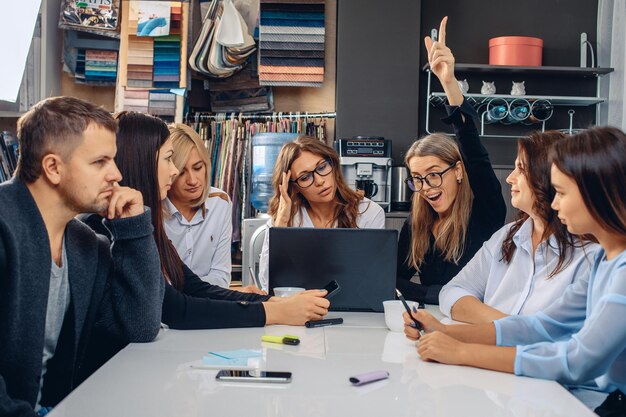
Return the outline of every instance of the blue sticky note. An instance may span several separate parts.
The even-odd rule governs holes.
[[[203,364],[211,366],[248,366],[248,359],[261,357],[262,353],[260,350],[238,349],[239,350],[221,351],[210,352],[203,357]]]
[[[261,350],[241,349],[236,350],[222,351],[215,351],[209,352],[209,354],[221,357],[230,359],[241,358],[248,358],[259,357],[263,354]]]
[[[248,358],[240,358],[228,359],[212,355],[208,355],[203,357],[203,364],[209,366],[225,367],[228,366],[247,366],[248,362]]]

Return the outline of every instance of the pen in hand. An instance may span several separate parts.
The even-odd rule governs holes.
[[[424,336],[425,334],[422,324],[416,319],[413,316],[411,310],[408,305],[401,292],[397,289],[396,288],[396,292],[398,297],[402,303],[405,309],[413,321],[414,325],[414,326],[419,332],[420,336]],[[417,310],[414,306],[412,311],[417,312]]]

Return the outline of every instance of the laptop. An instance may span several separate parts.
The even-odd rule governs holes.
[[[269,231],[269,288],[282,287],[302,287],[308,289],[320,289],[334,279],[339,283],[341,290],[330,299],[332,311],[360,311],[383,312],[383,301],[395,299],[395,293],[397,253],[397,230],[373,229],[333,229],[311,228],[289,228],[271,227]]]

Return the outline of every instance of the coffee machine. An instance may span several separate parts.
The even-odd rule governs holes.
[[[366,197],[377,203],[386,210],[390,211],[391,195],[391,174],[392,160],[391,141],[380,137],[373,137],[357,136],[350,139],[340,139],[335,141],[335,147],[339,155],[341,168],[346,181],[351,188],[362,190]]]

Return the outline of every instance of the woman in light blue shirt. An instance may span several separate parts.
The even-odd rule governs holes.
[[[473,323],[486,323],[508,315],[531,314],[542,310],[563,294],[564,289],[579,277],[588,274],[597,246],[593,244],[584,246],[570,234],[549,206],[555,194],[550,182],[549,148],[555,143],[565,138],[564,133],[552,132],[534,132],[528,137],[518,140],[518,155],[515,161],[515,170],[507,177],[507,183],[511,185],[511,204],[520,211],[516,221],[506,225],[495,233],[482,247],[458,275],[442,288],[439,297],[440,308],[443,314],[457,321]]]
[[[418,311],[412,315],[424,325],[427,334],[420,339],[417,350],[422,359],[452,364],[460,364],[547,379],[552,379],[567,385],[581,385],[593,381],[601,392],[612,393],[597,412],[614,412],[613,416],[626,416],[626,404],[623,393],[626,389],[626,282],[626,162],[626,134],[618,129],[609,127],[595,127],[557,143],[552,153],[551,179],[557,192],[552,205],[570,233],[593,236],[602,248],[597,252],[591,273],[568,287],[562,297],[543,311],[533,315],[507,317],[488,324],[468,325],[443,325],[426,312]],[[405,314],[405,332],[408,338],[418,339],[421,335],[409,324],[413,321]]]

